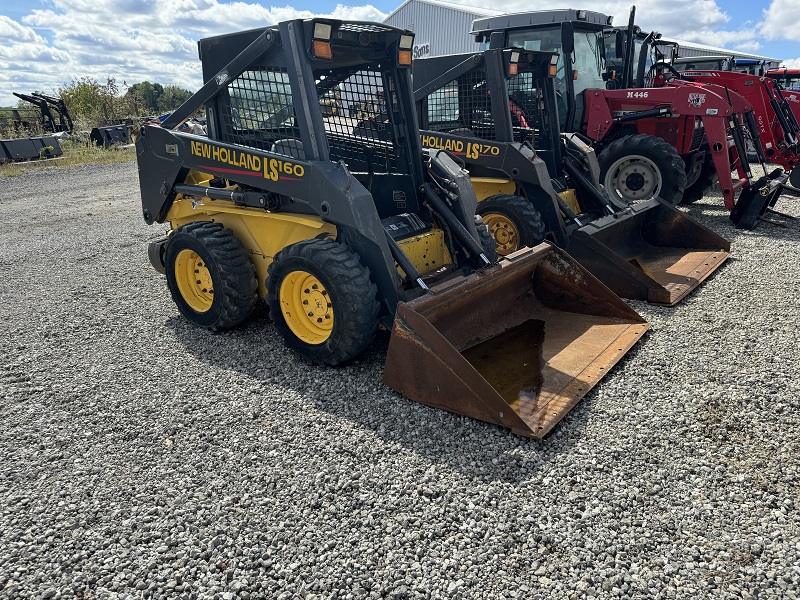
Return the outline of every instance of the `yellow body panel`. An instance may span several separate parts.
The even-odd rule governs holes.
[[[558,194],[561,198],[570,208],[573,212],[577,214],[581,214],[582,210],[578,201],[576,193],[574,189],[568,189],[563,191]]]
[[[513,180],[505,179],[478,177],[472,177],[471,182],[478,201],[481,201],[490,196],[501,194],[516,194],[516,184]]]
[[[286,246],[305,240],[320,237],[335,237],[337,233],[336,227],[312,215],[267,212],[262,209],[243,207],[228,201],[212,200],[208,198],[197,200],[181,197],[180,194],[171,207],[166,219],[170,222],[173,229],[190,222],[199,221],[213,221],[221,223],[233,232],[249,253],[256,270],[258,282],[258,292],[261,298],[266,297],[266,281],[268,268],[276,254]]]
[[[398,241],[399,246],[414,265],[424,275],[452,262],[452,258],[445,243],[444,232],[438,228],[430,231]],[[405,275],[402,270],[398,265],[398,272]]]

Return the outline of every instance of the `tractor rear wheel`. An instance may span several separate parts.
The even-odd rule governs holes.
[[[687,179],[684,163],[675,147],[661,138],[645,134],[636,134],[623,137],[614,141],[601,151],[598,157],[602,181],[607,192],[621,201],[629,204],[658,197],[673,205],[677,205],[681,200]]]
[[[277,254],[268,270],[267,295],[271,318],[288,346],[302,356],[317,364],[335,365],[353,358],[362,352],[371,342],[377,329],[379,304],[376,298],[377,288],[370,278],[369,270],[362,265],[358,257],[345,246],[330,239],[313,239],[299,242],[286,247]]]
[[[255,268],[241,243],[232,232],[219,223],[201,221],[189,223],[177,228],[168,238],[164,260],[168,286],[174,301],[183,316],[196,325],[217,331],[229,329],[242,323],[250,316],[258,300]]]
[[[492,236],[497,241],[496,250],[500,256],[505,256],[523,247],[533,247],[544,241],[545,235],[545,227],[541,215],[528,200],[522,197],[510,194],[500,194],[490,196],[479,202],[476,212],[483,218],[483,222],[487,225]]]

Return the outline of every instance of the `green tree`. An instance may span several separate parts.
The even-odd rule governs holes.
[[[74,120],[80,119],[93,125],[103,126],[118,123],[127,116],[129,111],[127,103],[123,99],[120,87],[114,78],[108,78],[105,84],[102,84],[95,79],[86,77],[73,80],[58,90]]]
[[[163,93],[158,99],[158,111],[162,113],[166,112],[170,112],[176,109],[192,96],[192,93],[185,89],[172,85],[168,85],[163,87]]]
[[[139,105],[143,108],[145,113],[152,114],[159,112],[159,99],[164,92],[164,88],[161,84],[144,81],[144,82],[133,84],[129,89],[129,93],[135,97]]]

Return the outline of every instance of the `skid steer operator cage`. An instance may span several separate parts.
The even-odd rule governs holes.
[[[535,52],[521,52],[518,64],[517,74],[508,79],[507,85],[515,142],[531,141],[536,149],[548,149],[558,145],[557,139],[560,129],[558,123],[558,102],[554,82],[559,57],[557,53]]]
[[[504,52],[504,72],[509,99],[508,107],[510,111],[513,130],[513,141],[534,143],[542,135],[550,136],[557,119],[555,97],[555,89],[552,83],[559,54],[542,52],[522,52],[515,49]],[[431,93],[423,101],[422,127],[427,130],[473,135],[487,140],[512,141],[511,137],[498,126],[498,121],[492,113],[490,76],[485,62],[476,62],[473,68],[460,74]]]
[[[452,59],[462,63],[451,67],[451,71],[459,74],[421,99],[421,117],[422,129],[459,135],[474,136],[489,141],[529,143],[540,153],[547,155],[559,147],[558,101],[554,84],[559,57],[557,53],[507,49],[502,52],[502,77],[493,76],[500,63],[487,53],[472,55],[453,55]],[[503,79],[509,100],[498,109],[509,116],[493,112],[492,93],[501,96]],[[467,57],[473,67],[465,71],[462,67],[464,59],[459,57]],[[437,85],[435,78],[432,83],[422,87],[429,89]],[[432,61],[431,68],[436,68],[437,59],[426,59]],[[421,78],[425,82],[429,75],[427,71]],[[446,70],[447,64],[438,67]],[[425,58],[417,64],[425,63]]]
[[[404,100],[398,86],[409,86],[413,33],[381,24],[316,19],[287,22],[277,26],[203,39],[198,43],[206,83],[201,91],[168,119],[164,126],[170,128],[186,117],[189,110],[205,102],[211,139],[280,154],[294,159],[344,161],[352,172],[410,174],[421,170],[419,141],[407,131],[413,106]]]
[[[446,132],[477,137],[488,140],[496,140],[495,125],[493,118],[486,68],[481,64],[447,83],[426,98],[423,119],[423,128],[440,132]]]
[[[393,116],[387,108],[384,77],[392,83],[391,74],[381,72],[379,64],[357,69],[313,69],[318,101],[327,108],[323,120],[331,161],[343,160],[354,171],[385,173],[408,173],[394,151]],[[223,124],[221,141],[253,147],[299,159],[306,159],[296,118],[291,85],[286,70],[265,67],[247,70],[227,86],[228,102],[218,102]]]

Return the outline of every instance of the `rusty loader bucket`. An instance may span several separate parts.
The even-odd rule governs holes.
[[[384,371],[384,383],[415,401],[510,428],[513,432],[538,439],[547,434],[641,337],[650,326],[639,315],[563,251],[545,242],[534,249],[524,248],[488,270],[432,289],[433,293],[398,306]]]
[[[729,257],[730,242],[668,204],[656,199],[652,200],[632,206],[630,210],[596,220],[573,232],[567,247],[568,252],[594,275],[621,297],[648,301],[652,303],[673,306],[688,294],[718,268]]]

